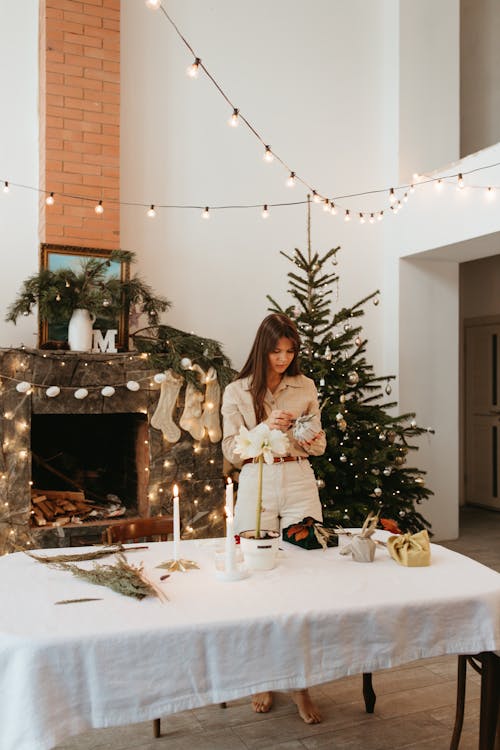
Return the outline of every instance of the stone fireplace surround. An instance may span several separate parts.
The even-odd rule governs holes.
[[[102,530],[114,520],[95,521],[61,526],[31,527],[31,415],[44,414],[93,414],[142,413],[147,415],[136,453],[138,473],[137,488],[137,515],[145,517],[171,512],[172,487],[175,482],[180,488],[182,535],[186,537],[219,536],[222,532],[222,514],[224,491],[223,464],[220,442],[213,444],[206,438],[196,443],[184,430],[178,443],[169,444],[160,432],[149,424],[158,402],[160,387],[153,379],[155,373],[146,357],[134,351],[115,355],[22,349],[0,349],[0,549],[9,534],[10,548],[25,546],[28,537],[34,547],[63,547],[100,542]],[[177,425],[183,408],[185,388],[182,388],[172,416]],[[15,387],[23,380],[33,385],[29,393],[19,393]],[[74,397],[75,389],[83,387],[90,391],[86,399],[79,400]],[[141,381],[141,388],[135,392],[128,390],[125,384],[131,380]],[[112,397],[101,396],[101,388],[111,384],[116,390]],[[57,397],[47,397],[46,388],[57,385],[61,390]]]

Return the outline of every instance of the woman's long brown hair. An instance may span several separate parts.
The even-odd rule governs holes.
[[[300,338],[296,327],[293,321],[285,315],[280,313],[272,313],[263,320],[258,329],[251,350],[245,363],[237,378],[250,377],[250,391],[252,395],[257,423],[265,420],[264,399],[267,387],[268,354],[274,351],[280,338],[287,338],[291,340],[295,351],[294,358],[285,372],[288,375],[300,375],[300,365],[298,359],[298,355],[300,347]]]

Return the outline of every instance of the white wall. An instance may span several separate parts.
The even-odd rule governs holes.
[[[4,0],[0,5],[0,179],[36,187],[38,182],[38,2],[34,0],[19,0],[15,4]],[[0,254],[2,264],[0,278],[0,346],[16,346],[22,342],[29,346],[36,346],[36,320],[34,316],[20,320],[16,326],[4,322],[5,311],[24,279],[38,269],[38,193],[12,188],[8,194],[2,193],[3,181],[0,186]]]
[[[307,4],[293,0],[258,1],[246,4],[223,0],[213,3],[173,0],[167,8],[214,76],[272,147],[318,190],[331,196],[375,188],[396,180],[397,92],[393,78],[398,52],[398,5],[390,0],[339,2],[320,0]],[[207,205],[284,201],[305,198],[305,190],[285,188],[286,171],[277,164],[267,165],[262,161],[263,146],[242,126],[234,130],[225,125],[232,111],[203,76],[193,82],[184,73],[192,58],[161,14],[150,12],[141,1],[122,5],[122,200]],[[242,364],[258,322],[267,312],[267,292],[285,302],[286,274],[292,267],[278,253],[304,247],[307,233],[304,207],[275,209],[265,222],[257,209],[219,212],[209,222],[201,220],[199,211],[164,210],[151,222],[139,208],[122,210],[122,246],[138,251],[142,270],[175,303],[168,322],[220,339],[237,367]],[[341,244],[339,304],[351,305],[382,284],[383,227],[344,223],[315,207],[313,222],[313,248],[323,250]],[[380,331],[381,311],[370,306],[366,331],[372,341]],[[354,210],[385,206],[386,197],[376,200],[348,201],[344,204]],[[380,347],[373,341],[370,354],[378,369],[381,362]]]

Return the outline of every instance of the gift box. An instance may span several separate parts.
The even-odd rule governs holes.
[[[402,565],[410,567],[418,567],[429,566],[431,562],[430,542],[427,530],[423,530],[415,534],[408,533],[396,536],[389,537],[387,544],[388,550],[392,558]]]
[[[300,522],[289,526],[282,531],[283,540],[307,549],[317,549],[336,546],[338,545],[338,537],[334,530],[324,527],[323,524],[312,517],[306,517]]]

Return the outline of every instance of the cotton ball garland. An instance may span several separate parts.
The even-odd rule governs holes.
[[[46,395],[51,398],[56,397],[60,394],[60,388],[57,386],[50,386],[46,391]]]
[[[110,397],[114,395],[115,391],[115,388],[111,386],[106,386],[102,388],[101,392],[102,396],[106,397]]]
[[[129,380],[126,385],[127,389],[130,391],[135,392],[139,390],[140,386],[138,382],[133,380]]]
[[[79,400],[82,400],[88,396],[88,390],[85,388],[78,388],[74,393],[74,397]]]
[[[16,390],[20,393],[25,393],[31,388],[31,384],[30,383],[26,381],[21,381],[23,382],[19,382],[16,386]]]
[[[156,383],[160,384],[166,381],[167,377],[165,373],[164,372],[155,374],[153,378]],[[183,364],[184,360],[185,359],[181,360],[181,365],[184,366]],[[192,361],[188,360],[190,364],[191,366],[191,362]]]

